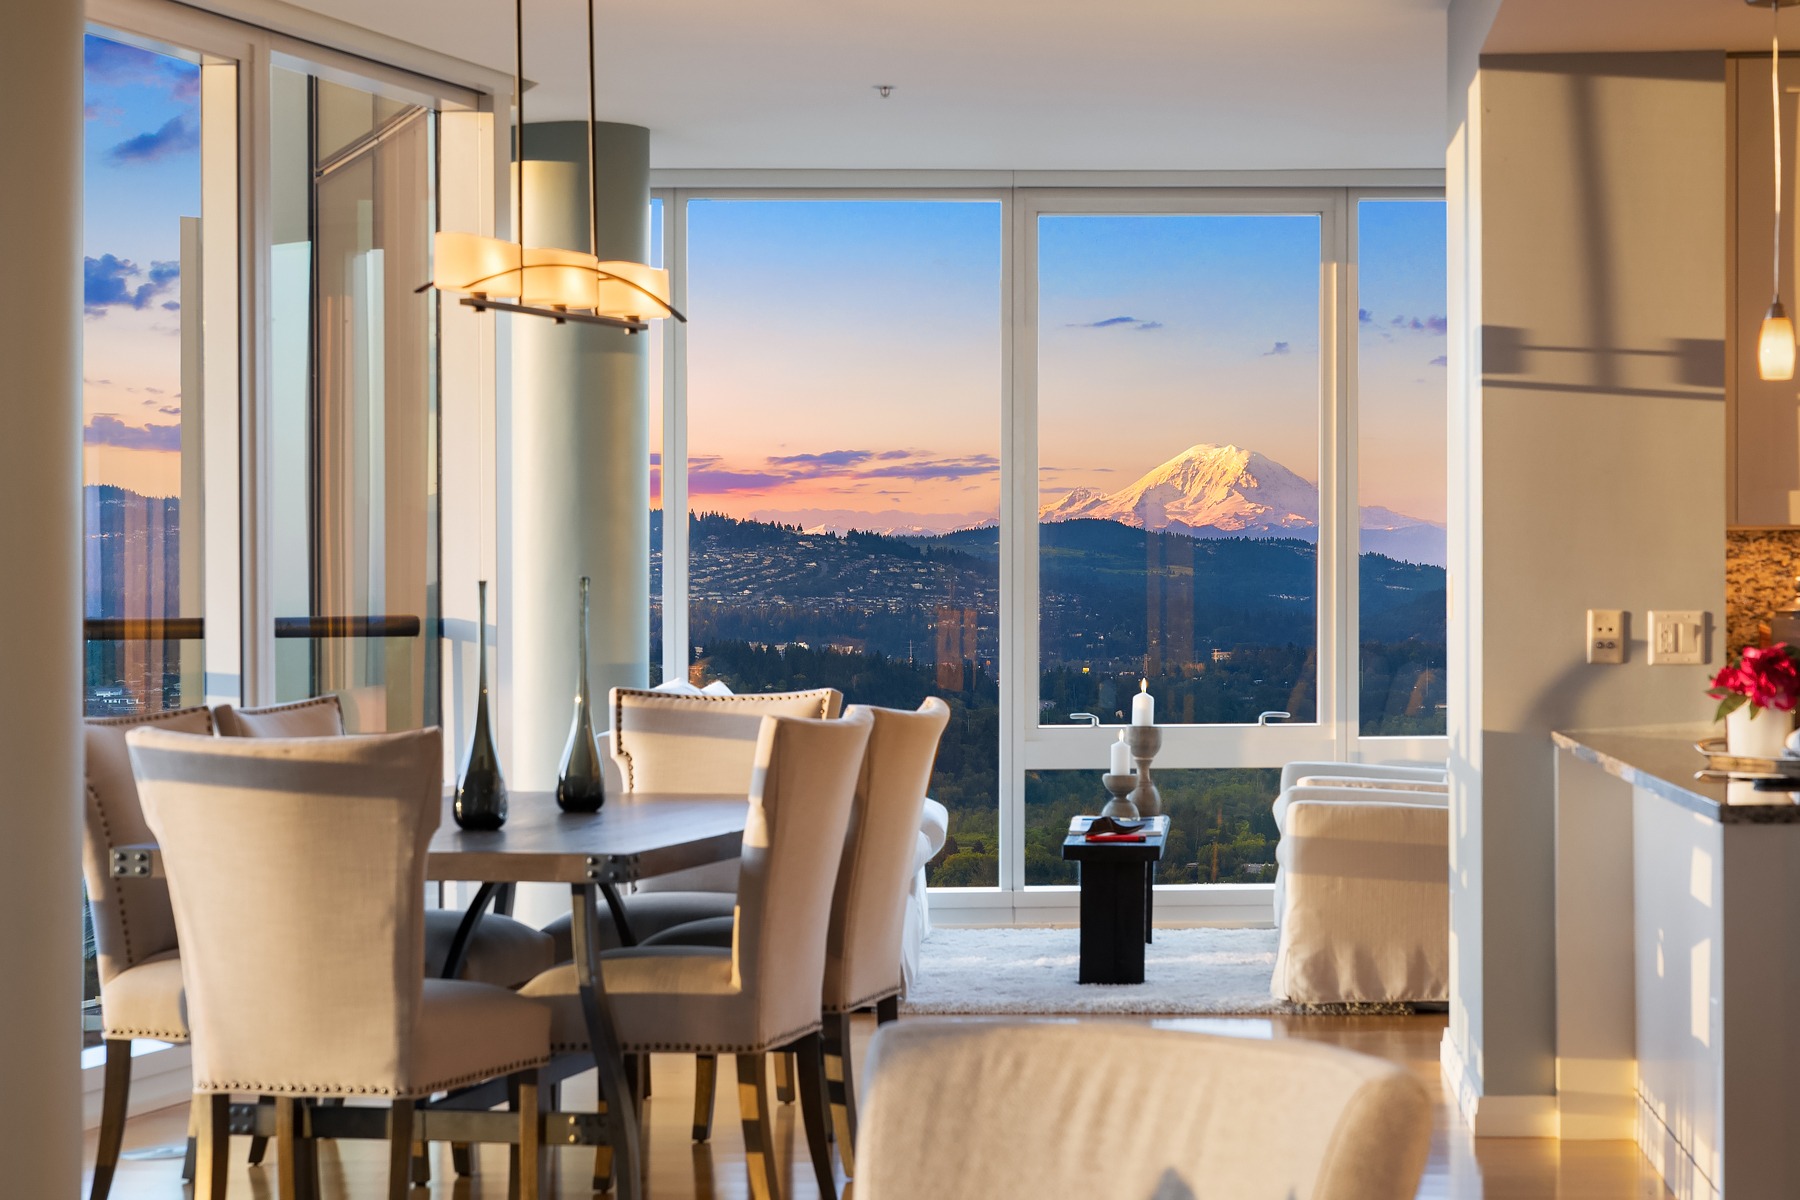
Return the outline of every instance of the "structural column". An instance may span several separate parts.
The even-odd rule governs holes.
[[[79,1056],[81,977],[78,828],[81,795],[80,374],[82,7],[78,0],[37,0],[9,7],[0,46],[0,109],[32,117],[7,121],[0,133],[0,157],[12,171],[0,194],[0,260],[8,264],[12,286],[0,291],[0,393],[8,427],[0,443],[0,611],[0,758],[7,766],[0,796],[0,910],[12,918],[0,924],[0,1014],[0,1155],[7,1196],[72,1197],[79,1193],[81,1129]]]
[[[649,595],[648,338],[614,329],[516,315],[512,321],[511,604],[502,614],[511,656],[509,780],[517,790],[552,788],[570,724],[577,665],[578,578],[593,578],[589,681],[602,703],[608,687],[646,685],[648,675]],[[530,245],[586,250],[590,241],[586,125],[577,121],[527,125],[523,144],[524,240]],[[602,260],[649,260],[648,130],[635,126],[599,125],[598,255]]]

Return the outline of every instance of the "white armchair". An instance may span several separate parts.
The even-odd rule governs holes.
[[[927,797],[924,805],[914,864],[915,868],[908,896],[901,949],[904,990],[910,990],[921,969],[923,942],[931,933],[925,865],[943,848],[947,840],[949,815],[944,805]]]
[[[1284,770],[1284,788],[1274,807],[1280,836],[1274,915],[1281,934],[1271,989],[1275,997],[1301,1003],[1442,1001],[1448,998],[1448,794],[1442,769],[1368,766],[1361,764],[1299,763]]]

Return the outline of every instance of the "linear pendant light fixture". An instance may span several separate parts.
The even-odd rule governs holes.
[[[1795,329],[1780,298],[1782,199],[1782,139],[1779,32],[1779,13],[1781,8],[1796,5],[1800,0],[1747,0],[1752,6],[1769,6],[1772,14],[1771,96],[1773,121],[1774,198],[1772,300],[1760,328],[1758,343],[1758,374],[1763,381],[1793,380],[1796,364]]]
[[[621,329],[632,334],[648,329],[647,320],[673,316],[684,323],[687,318],[671,305],[668,272],[630,261],[601,262],[598,258],[598,154],[593,0],[588,0],[588,148],[590,249],[586,252],[524,246],[525,171],[523,165],[523,0],[515,0],[515,106],[518,115],[513,160],[517,168],[517,241],[509,241],[477,234],[444,232],[434,234],[434,279],[417,289],[463,294],[460,303],[480,311],[494,310]]]

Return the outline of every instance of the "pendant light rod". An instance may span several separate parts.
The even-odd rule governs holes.
[[[587,0],[587,252],[599,258],[599,102],[596,96],[597,57],[594,53],[594,0]],[[687,325],[689,320],[672,304],[639,282],[601,269],[601,278],[624,283],[626,287],[650,297],[658,308],[668,309],[668,315]]]
[[[1800,0],[1746,0],[1753,5],[1767,4],[1771,11],[1771,59],[1770,82],[1773,163],[1772,300],[1760,327],[1757,344],[1758,375],[1764,381],[1785,381],[1794,378],[1797,350],[1793,324],[1787,315],[1780,297],[1783,172],[1779,24],[1781,7],[1791,6]]]
[[[1778,0],[1772,0],[1770,5],[1772,20],[1771,88],[1773,141],[1774,185],[1773,261],[1772,265],[1773,297],[1779,302],[1781,267],[1780,259],[1782,211],[1782,150],[1779,64],[1780,60],[1779,33],[1779,16],[1781,5]]]

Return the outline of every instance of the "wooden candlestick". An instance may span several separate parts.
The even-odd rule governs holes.
[[[1140,816],[1157,816],[1162,812],[1160,794],[1151,777],[1150,766],[1162,743],[1162,732],[1157,726],[1127,726],[1127,742],[1136,765],[1137,783],[1129,798]]]

